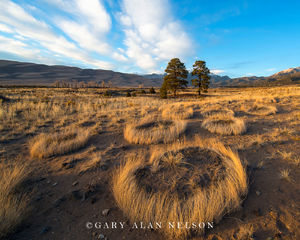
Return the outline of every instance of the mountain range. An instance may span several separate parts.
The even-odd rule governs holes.
[[[161,86],[164,74],[153,74],[143,75],[115,72],[110,70],[92,69],[83,69],[75,67],[63,66],[58,65],[50,66],[42,64],[38,64],[4,60],[0,60],[0,85],[18,85],[27,86],[31,85],[38,86],[52,86],[58,83],[63,84],[84,84],[90,86],[104,86],[127,87],[136,87],[140,86],[147,87],[157,87]],[[293,84],[300,83],[300,67],[286,69],[267,77],[259,77],[255,76],[235,78],[231,78],[227,76],[222,76],[211,74],[211,87],[231,87],[254,86],[261,86],[281,84]],[[189,73],[188,79],[189,81],[193,78]]]

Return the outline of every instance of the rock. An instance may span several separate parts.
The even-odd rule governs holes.
[[[59,207],[61,203],[65,201],[67,199],[64,197],[62,197],[58,199],[54,202],[54,207]]]
[[[44,234],[50,231],[51,229],[51,227],[47,226],[43,228],[40,234]]]
[[[102,216],[108,216],[108,215],[110,211],[110,209],[104,209],[102,212]]]
[[[257,196],[260,196],[261,194],[261,192],[257,190],[256,193]]]
[[[69,194],[69,195],[71,199],[80,200],[82,197],[82,195],[79,190],[73,190],[75,191],[71,191]]]
[[[56,182],[51,185],[54,186],[55,186],[59,183]]]
[[[107,239],[104,234],[99,234],[98,239],[102,239],[101,240]]]
[[[73,186],[79,185],[77,184],[80,182],[76,181],[72,183],[72,187]]]

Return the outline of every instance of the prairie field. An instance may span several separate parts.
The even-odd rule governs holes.
[[[198,98],[194,89],[187,89],[175,98],[160,99],[158,93],[150,94],[148,88],[126,97],[126,89],[113,89],[114,95],[107,94],[104,88],[0,88],[0,239],[28,240],[69,239],[162,239],[204,239],[213,240],[230,239],[247,240],[300,239],[300,86],[291,86],[210,89]],[[170,222],[213,222],[213,228],[189,229],[151,228],[148,223],[161,222],[166,225]],[[134,222],[144,222],[146,228],[131,228]],[[112,222],[117,223],[114,229]],[[122,229],[120,222],[125,224]]]

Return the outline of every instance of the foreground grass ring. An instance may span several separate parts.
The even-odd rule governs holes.
[[[246,110],[246,113],[253,115],[261,116],[265,116],[269,115],[274,114],[277,112],[277,108],[274,106],[257,104],[251,107]]]
[[[237,118],[231,116],[225,115],[213,115],[213,116],[206,118],[202,123],[202,127],[213,133],[217,133],[223,135],[237,135],[246,132],[246,125],[243,119]]]
[[[204,232],[204,228],[197,228],[191,229],[185,228],[169,227],[169,223],[197,223],[218,222],[225,214],[238,208],[241,202],[241,197],[247,193],[247,180],[244,168],[237,154],[233,153],[230,149],[226,148],[220,143],[207,143],[203,144],[200,140],[192,143],[185,143],[181,145],[175,145],[166,151],[158,151],[153,153],[149,161],[145,163],[140,156],[129,158],[127,162],[119,167],[114,174],[113,179],[113,193],[116,201],[119,207],[132,222],[142,222],[146,223],[161,222],[162,228],[158,230],[163,232],[168,238],[172,239],[176,238],[185,239],[189,236],[199,234]]]
[[[147,120],[140,123],[132,123],[125,126],[124,132],[124,136],[126,140],[132,143],[139,144],[144,144],[161,143],[159,142],[167,143],[176,140],[180,134],[184,132],[186,128],[186,122],[179,120]]]

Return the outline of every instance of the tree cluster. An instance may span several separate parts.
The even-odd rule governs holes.
[[[165,70],[166,75],[164,76],[164,80],[162,85],[160,89],[160,94],[161,98],[167,98],[168,91],[172,91],[175,98],[177,93],[178,89],[186,88],[188,83],[187,79],[188,77],[188,72],[185,67],[184,63],[181,62],[179,58],[172,58],[168,64]],[[206,66],[206,62],[198,60],[194,63],[193,68],[191,75],[196,77],[192,79],[192,85],[197,88],[198,95],[201,95],[201,92],[206,92],[209,86],[210,80],[210,71]]]

